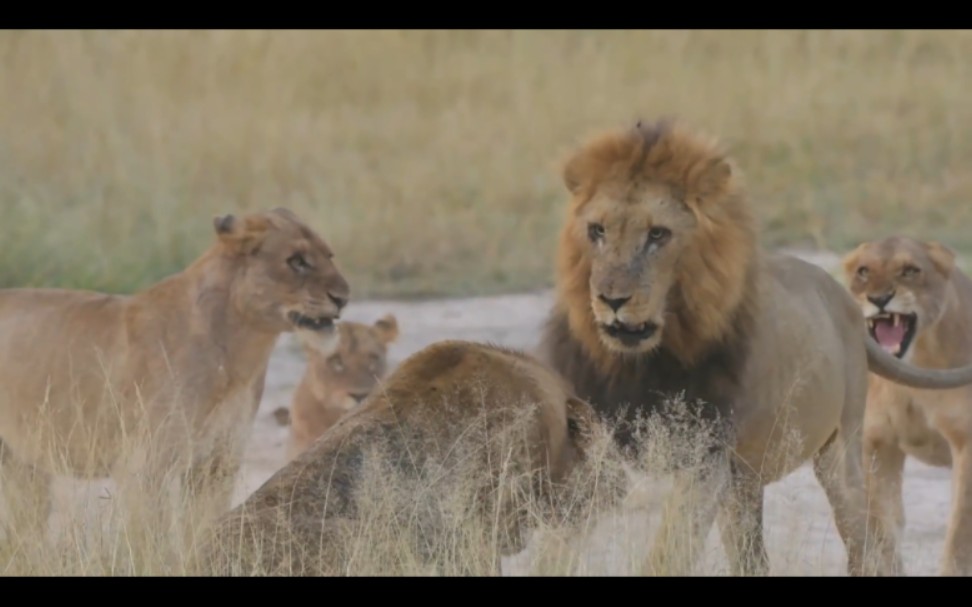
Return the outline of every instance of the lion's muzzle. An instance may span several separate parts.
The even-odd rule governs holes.
[[[601,324],[601,330],[609,336],[617,340],[627,347],[634,347],[646,340],[651,338],[657,331],[659,327],[655,322],[645,322],[635,325],[631,325],[615,320],[612,324]]]

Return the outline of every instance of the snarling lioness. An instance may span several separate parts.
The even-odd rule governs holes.
[[[349,286],[335,264],[332,251],[320,237],[289,210],[277,209],[243,216],[227,215],[213,219],[216,242],[186,269],[130,296],[55,289],[8,289],[0,291],[0,439],[2,443],[2,485],[14,529],[23,532],[22,515],[31,515],[35,525],[44,523],[50,507],[50,483],[53,473],[91,479],[112,476],[131,489],[126,495],[148,499],[150,507],[139,512],[139,518],[167,509],[158,496],[169,477],[179,476],[192,512],[194,502],[225,512],[230,506],[233,478],[241,463],[241,453],[261,397],[269,358],[280,333],[299,330],[323,350],[336,348],[335,320],[349,299]]]
[[[895,236],[861,244],[844,258],[845,279],[864,314],[870,336],[892,355],[923,368],[947,368],[972,363],[972,280],[955,265],[954,252],[937,242],[922,242],[902,236]],[[965,386],[946,391],[930,392],[898,385],[878,376],[872,376],[867,402],[863,439],[869,498],[882,513],[880,533],[900,537],[904,524],[902,481],[906,453],[932,466],[952,467],[952,509],[941,568],[942,575],[972,575],[972,431],[972,387]],[[903,574],[900,555],[891,553],[884,556]],[[886,542],[892,548],[898,541]]]
[[[947,388],[972,383],[972,368],[930,371],[911,367],[885,352],[866,334],[862,313],[845,288],[822,269],[792,257],[761,252],[741,176],[714,142],[672,122],[664,122],[600,134],[573,153],[564,165],[563,179],[571,197],[557,255],[557,296],[540,345],[541,355],[602,413],[648,414],[679,395],[717,429],[706,465],[681,468],[648,564],[649,572],[678,574],[687,571],[717,515],[733,574],[764,573],[769,567],[761,529],[764,486],[786,475],[810,458],[834,511],[837,527],[848,552],[848,572],[865,574],[866,527],[861,462],[861,433],[869,370],[912,386]],[[630,431],[616,434],[621,445],[635,448],[637,435]],[[686,549],[669,550],[673,542],[683,541]]]
[[[495,573],[499,555],[522,550],[525,532],[538,519],[569,525],[583,520],[592,508],[610,507],[625,495],[627,479],[619,458],[609,456],[613,446],[590,405],[576,398],[558,375],[525,353],[489,344],[451,340],[435,343],[406,358],[362,403],[217,523],[196,557],[194,573],[224,575],[324,575],[363,574],[392,575],[412,560],[438,567],[437,573],[446,575]]]
[[[343,415],[361,403],[370,393],[386,373],[388,345],[398,338],[398,325],[395,317],[389,314],[370,324],[346,321],[339,324],[339,346],[334,352],[321,352],[312,344],[302,344],[307,362],[306,370],[294,393],[288,415],[281,414],[277,419],[288,418],[290,426],[286,459],[292,459],[304,451]]]

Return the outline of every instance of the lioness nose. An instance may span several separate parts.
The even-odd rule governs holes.
[[[361,403],[368,395],[367,393],[362,393],[354,394],[356,393],[351,393],[350,395],[357,403]]]
[[[867,299],[873,304],[882,310],[886,304],[893,298],[895,292],[891,292],[880,296],[868,296]]]
[[[333,293],[329,293],[328,295],[332,302],[336,305],[338,309],[342,309],[346,305],[348,301],[348,296],[336,295]]]
[[[609,298],[599,294],[599,298],[606,304],[615,312],[619,310],[623,305],[631,299],[631,297],[613,298]]]

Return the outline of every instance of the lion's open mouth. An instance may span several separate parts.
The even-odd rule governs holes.
[[[606,334],[618,340],[625,346],[634,346],[654,335],[658,328],[657,324],[653,322],[646,322],[636,325],[630,325],[616,321],[611,324],[603,324],[601,327]]]
[[[315,318],[307,316],[295,311],[291,311],[288,315],[289,320],[298,328],[316,331],[321,331],[332,328],[334,324],[333,318],[324,316]]]
[[[915,335],[917,324],[917,314],[882,313],[868,318],[867,323],[870,335],[889,353],[899,358],[905,354]]]

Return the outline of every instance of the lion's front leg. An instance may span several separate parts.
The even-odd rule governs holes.
[[[185,501],[187,530],[191,535],[187,539],[191,538],[196,528],[229,511],[231,507],[236,478],[242,466],[242,455],[239,447],[226,445],[216,449],[208,456],[200,458],[191,464],[181,479],[182,494]]]
[[[712,526],[720,503],[725,497],[728,488],[730,475],[728,460],[722,452],[707,459],[703,465],[696,469],[676,471],[672,491],[666,500],[661,523],[648,558],[647,573],[651,575],[667,575],[674,576],[689,575],[704,548],[705,541]]]
[[[764,540],[763,525],[764,486],[757,474],[733,467],[732,473],[725,497],[719,504],[719,525],[723,543],[729,562],[731,575],[738,576],[768,575],[769,569],[769,560]]]
[[[972,446],[967,441],[972,432],[966,433],[961,437],[955,436],[956,432],[952,432],[949,438],[952,451],[952,494],[951,515],[947,529],[945,547],[941,571],[942,576],[972,576]]]

